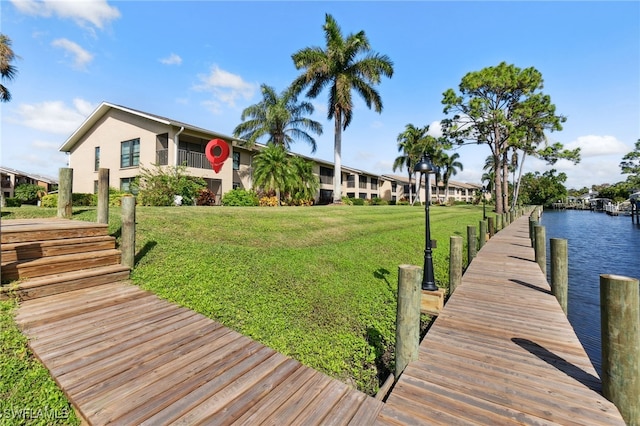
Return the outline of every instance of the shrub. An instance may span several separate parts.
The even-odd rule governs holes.
[[[41,186],[34,184],[21,184],[16,187],[14,197],[22,201],[23,204],[35,204],[37,200],[41,197],[47,193]]]
[[[224,194],[221,201],[223,206],[259,206],[259,200],[256,194],[252,191],[248,191],[244,189],[234,189]]]
[[[373,205],[388,205],[389,203],[385,200],[379,197],[374,197],[373,199],[372,197],[370,204]]]
[[[22,200],[19,199],[14,197],[15,198],[6,198],[5,201],[6,207],[20,207],[22,204]]]
[[[403,199],[398,201],[397,200],[396,205],[409,205],[409,201],[405,199]]]
[[[174,205],[175,196],[182,196],[182,205],[193,205],[196,198],[201,190],[206,188],[206,182],[201,178],[188,176],[186,170],[186,166],[164,166],[154,165],[153,169],[141,167],[141,174],[135,178],[134,187],[138,187],[138,203],[142,205],[153,206],[169,206]]]
[[[345,205],[353,205],[353,203],[352,199],[346,196],[343,196],[342,199],[342,203]]]
[[[200,192],[196,200],[196,205],[201,206],[214,206],[216,201],[215,199],[215,195],[209,188],[205,188],[200,191]]]
[[[42,199],[41,206],[47,208],[56,208],[57,206],[58,195],[56,194],[49,194],[42,197]]]
[[[72,193],[72,205],[77,207],[84,206],[97,206],[97,195],[89,193]]]
[[[265,196],[259,199],[259,206],[264,207],[274,207],[278,206],[278,201],[277,197],[273,196]]]
[[[352,200],[351,198],[352,204],[353,205],[359,206],[363,206],[367,203],[366,202],[364,199],[360,198],[353,198]]]

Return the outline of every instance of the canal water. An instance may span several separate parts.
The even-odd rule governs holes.
[[[541,218],[541,223],[545,228],[547,243],[547,259],[549,259],[549,238],[567,239],[569,264],[568,318],[598,373],[601,374],[601,342],[600,327],[599,284],[600,274],[614,274],[640,279],[640,225],[633,223],[629,216],[610,216],[605,213],[573,210],[545,210]]]

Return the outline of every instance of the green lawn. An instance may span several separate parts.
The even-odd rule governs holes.
[[[137,224],[137,265],[131,276],[134,283],[162,297],[197,311],[300,361],[371,394],[375,393],[381,380],[392,370],[396,308],[397,270],[400,264],[423,265],[425,208],[404,206],[318,206],[270,208],[196,207],[138,208],[136,212]],[[439,242],[433,254],[437,285],[445,287],[448,282],[449,237],[456,234],[466,238],[466,225],[477,225],[482,216],[482,206],[430,207],[432,238]],[[55,209],[22,208],[4,209],[3,218],[24,217],[30,214],[55,215]],[[110,232],[119,236],[120,210],[112,207],[110,214]],[[77,210],[73,217],[83,220],[95,220],[95,209]]]

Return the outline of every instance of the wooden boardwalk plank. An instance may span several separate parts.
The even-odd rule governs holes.
[[[504,424],[625,425],[618,410],[600,394],[600,379],[550,289],[545,277],[535,261],[528,234],[528,217],[521,217],[493,237],[478,253],[463,276],[462,282],[453,294],[421,343],[418,360],[409,364],[391,392],[377,419],[378,424]]]

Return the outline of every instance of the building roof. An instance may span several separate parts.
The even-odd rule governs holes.
[[[63,144],[59,150],[63,152],[70,152],[75,145],[80,141],[81,137],[107,113],[110,109],[115,109],[150,120],[167,125],[185,129],[194,132],[201,133],[233,141],[240,141],[240,139],[195,126],[176,120],[118,105],[106,102],[102,102],[85,120],[80,126]]]
[[[32,179],[50,184],[58,184],[58,180],[54,178],[36,174],[26,172],[14,169],[8,167],[0,166],[0,172],[7,174],[12,174],[20,176],[25,176]]]

